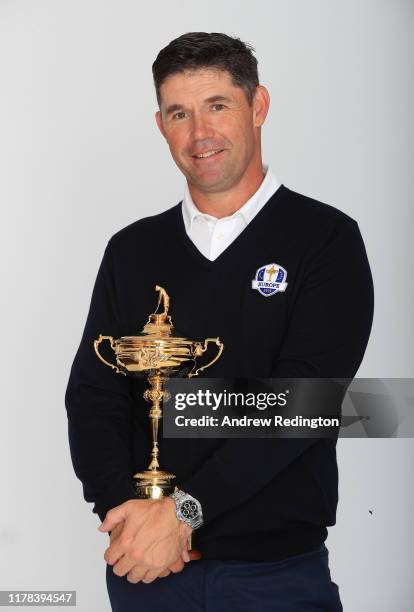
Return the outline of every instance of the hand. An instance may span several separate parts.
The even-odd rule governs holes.
[[[171,565],[158,575],[158,577],[164,577],[168,576],[171,572],[176,573],[180,572],[184,568],[185,562],[198,559],[202,556],[195,550],[189,551],[187,549],[187,542],[186,542],[180,557]],[[110,537],[110,541],[111,545],[116,538],[120,536],[124,526],[125,521],[121,521],[123,522],[117,524],[111,532]]]
[[[160,575],[165,573],[168,568],[172,567],[172,571],[181,571],[183,564],[182,556],[188,556],[187,547],[187,539],[191,532],[191,527],[177,518],[175,512],[175,503],[170,497],[158,499],[130,500],[114,508],[108,512],[104,521],[99,528],[100,531],[112,531],[120,523],[124,523],[122,532],[119,527],[104,556],[108,564],[113,565],[113,570],[116,575],[123,576],[127,574],[127,579],[134,583],[141,581],[150,582]]]

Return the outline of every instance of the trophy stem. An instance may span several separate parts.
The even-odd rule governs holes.
[[[155,375],[148,378],[151,388],[146,390],[143,397],[148,401],[152,402],[152,406],[150,410],[149,416],[151,420],[152,434],[152,441],[153,445],[151,454],[152,458],[148,470],[158,470],[159,466],[158,458],[159,454],[158,441],[158,437],[159,421],[162,417],[162,409],[160,405],[162,401],[168,401],[170,395],[163,387],[166,379],[158,373]]]
[[[157,499],[169,495],[174,492],[175,486],[174,482],[175,478],[174,474],[159,469],[159,455],[158,438],[159,422],[162,417],[162,402],[167,401],[170,397],[170,393],[164,389],[164,384],[167,378],[161,374],[158,369],[154,374],[148,377],[150,388],[145,390],[143,395],[144,399],[152,404],[149,415],[151,421],[152,437],[152,443],[151,460],[147,470],[139,472],[134,475],[137,497],[142,498],[153,498]]]

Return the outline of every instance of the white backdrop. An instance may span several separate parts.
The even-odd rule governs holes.
[[[263,132],[263,158],[286,186],[344,210],[358,221],[367,249],[375,284],[375,318],[369,345],[358,375],[369,377],[413,377],[412,271],[413,173],[413,3],[407,0],[283,1],[210,0],[207,4],[186,1],[146,3],[123,0],[0,0],[0,163],[2,318],[2,396],[0,442],[1,497],[0,512],[0,589],[77,589],[80,612],[109,612],[103,555],[108,537],[96,531],[100,521],[83,499],[81,485],[74,475],[69,454],[64,394],[71,364],[80,340],[98,267],[107,241],[115,231],[141,217],[164,210],[181,200],[184,182],[155,123],[156,102],[150,67],[160,49],[181,33],[197,30],[226,32],[253,44],[259,61],[260,80],[270,91],[271,107]],[[412,520],[414,508],[411,467],[414,456],[412,439],[339,440],[340,494],[337,525],[330,529],[328,541],[333,579],[338,583],[346,612],[410,612],[414,601]]]

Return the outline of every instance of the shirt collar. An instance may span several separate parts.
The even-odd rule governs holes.
[[[224,218],[229,219],[237,216],[241,216],[247,226],[253,218],[276,191],[280,185],[268,164],[263,164],[262,166],[265,176],[257,191],[234,214]],[[182,211],[185,227],[188,234],[191,231],[194,219],[200,217],[210,220],[216,221],[217,218],[205,213],[201,212],[194,203],[187,183],[186,183],[182,205]]]

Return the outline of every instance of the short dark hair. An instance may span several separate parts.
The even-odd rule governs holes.
[[[157,99],[159,107],[161,102],[160,88],[162,84],[169,75],[202,68],[214,68],[227,71],[231,78],[233,85],[243,88],[249,105],[251,106],[256,88],[259,83],[257,60],[253,54],[254,48],[248,43],[243,42],[238,38],[221,33],[189,32],[173,40],[159,52],[152,66],[152,70]]]

